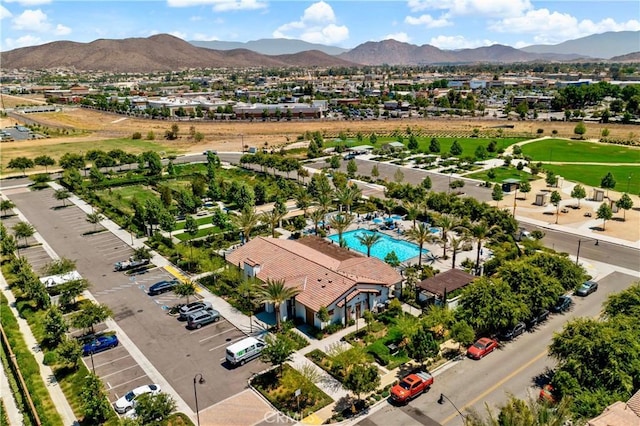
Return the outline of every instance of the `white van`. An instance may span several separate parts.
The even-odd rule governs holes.
[[[234,366],[239,365],[243,365],[248,361],[259,356],[266,345],[264,341],[252,337],[248,337],[231,345],[226,348],[226,358],[229,363]]]

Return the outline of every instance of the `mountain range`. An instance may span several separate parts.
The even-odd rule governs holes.
[[[373,65],[407,65],[548,62],[588,61],[594,59],[583,53],[571,53],[570,49],[584,52],[588,45],[604,49],[608,42],[615,44],[616,48],[609,48],[607,52],[620,55],[620,60],[626,62],[637,62],[640,31],[619,33],[605,33],[571,41],[554,46],[528,46],[534,52],[502,45],[497,45],[461,50],[443,50],[428,44],[419,46],[394,40],[364,43],[350,50],[331,55],[320,45],[309,44],[298,40],[267,39],[246,43],[254,48],[280,54],[269,54],[244,48],[218,50],[194,45],[179,38],[165,34],[155,35],[147,38],[101,39],[88,43],[61,41],[0,52],[1,69],[33,69],[74,68],[79,71],[138,72],[170,71],[191,68],[302,67],[315,67]],[[279,43],[284,47],[277,50]]]
[[[618,32],[607,32],[588,36],[563,42],[555,45],[532,45],[519,49],[530,53],[557,53],[562,54],[571,53],[583,56],[609,59],[615,56],[620,56],[640,51],[640,31],[622,31]]]
[[[213,41],[188,41],[195,46],[216,50],[221,50],[246,49],[266,55],[272,55],[293,54],[313,50],[319,51],[329,55],[338,55],[348,51],[349,49],[307,42],[301,40],[278,38],[273,39],[262,39],[245,42]]]

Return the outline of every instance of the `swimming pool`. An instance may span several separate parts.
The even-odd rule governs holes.
[[[381,239],[371,247],[371,255],[382,260],[392,251],[394,251],[399,260],[403,262],[408,259],[418,256],[419,252],[419,247],[415,244],[402,240],[395,239],[383,233],[363,229],[346,232],[342,235],[347,247],[362,253],[366,255],[368,249],[358,240],[357,236],[365,234],[377,234],[381,236]],[[333,241],[338,242],[339,240],[338,233],[328,237]],[[429,253],[427,249],[423,249],[423,254]]]

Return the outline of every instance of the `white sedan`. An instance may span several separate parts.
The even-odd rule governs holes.
[[[115,410],[119,413],[122,414],[134,408],[136,403],[137,398],[141,395],[151,393],[149,394],[155,395],[159,394],[162,390],[158,384],[149,384],[151,385],[146,385],[135,388],[119,399],[114,403]]]

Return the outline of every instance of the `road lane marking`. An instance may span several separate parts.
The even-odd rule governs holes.
[[[479,401],[484,398],[489,394],[493,392],[498,388],[518,374],[540,359],[548,354],[547,350],[545,350],[517,369],[489,388],[481,394],[468,403],[461,407],[460,406],[460,411],[462,412]],[[444,425],[452,420],[458,416],[459,416],[458,412],[455,412],[443,420],[440,424]]]
[[[200,343],[206,342],[205,341],[229,332],[236,330],[235,328],[230,328],[226,330],[210,336],[204,338],[199,340],[199,344]]]

